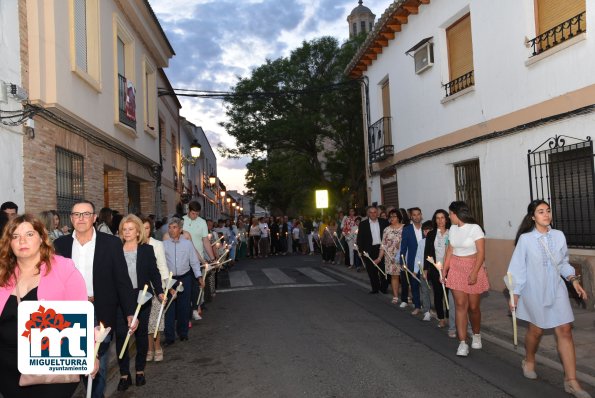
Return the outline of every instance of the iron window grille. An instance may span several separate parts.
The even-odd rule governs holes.
[[[584,10],[583,12],[567,20],[547,31],[530,40],[529,43],[532,49],[532,56],[535,56],[569,39],[586,31],[586,13]]]
[[[595,248],[595,170],[592,137],[588,137],[584,140],[562,135],[557,135],[547,140],[534,150],[529,150],[527,155],[530,186],[531,200],[542,199],[550,204],[552,212],[552,226],[564,232],[566,237],[568,246],[576,248]],[[566,140],[573,140],[572,144],[566,144]]]
[[[474,86],[475,82],[474,81],[474,70],[468,72],[461,76],[443,85],[443,87],[445,90],[445,97],[448,97],[452,95],[469,87]]]
[[[466,203],[470,210],[472,215],[479,224],[483,227],[483,214],[482,197],[479,159],[462,162],[454,165],[456,197],[458,201],[462,201]]]
[[[56,181],[57,211],[60,216],[61,222],[70,225],[70,213],[73,205],[83,199],[84,195],[84,157],[59,147],[56,147]]]

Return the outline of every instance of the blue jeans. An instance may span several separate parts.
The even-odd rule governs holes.
[[[188,337],[188,325],[190,318],[192,284],[194,276],[191,271],[181,276],[173,276],[176,280],[183,283],[184,288],[183,292],[178,293],[177,297],[165,315],[165,336],[167,342],[175,342],[176,332],[179,337]]]
[[[420,290],[419,283],[410,275],[406,275],[406,271],[402,270],[400,275],[401,287],[401,300],[406,303],[408,302],[409,284],[406,282],[409,280],[411,286],[412,300],[415,308],[421,308],[420,297]]]
[[[417,274],[421,281],[420,286],[420,293],[422,305],[424,312],[429,312],[431,308],[430,289],[430,288],[427,281],[423,279],[419,272]]]

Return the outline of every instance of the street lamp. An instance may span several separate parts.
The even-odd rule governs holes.
[[[220,195],[223,199],[225,197],[226,193],[226,191],[222,190],[220,191]]]
[[[215,185],[216,181],[216,179],[217,179],[215,175],[211,174],[209,177],[208,181],[209,181],[210,186],[211,186]]]
[[[194,158],[199,158],[201,153],[201,146],[197,140],[198,139],[194,139],[191,144],[190,146],[191,156]]]
[[[231,198],[229,197],[228,196],[226,200],[228,204],[231,203]]]
[[[191,157],[182,156],[180,161],[184,164],[191,164],[194,166],[200,156],[201,152],[201,146],[198,142],[196,138],[191,142],[190,149]]]

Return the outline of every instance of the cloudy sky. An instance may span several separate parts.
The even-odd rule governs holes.
[[[227,91],[237,83],[237,76],[249,76],[252,69],[264,63],[266,59],[275,59],[287,55],[304,41],[327,35],[333,36],[342,41],[347,40],[349,33],[346,18],[357,4],[357,0],[149,0],[176,53],[166,72],[174,88],[184,88]],[[203,127],[214,150],[220,142],[232,148],[236,142],[217,124],[226,120],[222,100],[187,98],[179,97],[183,107],[180,114],[197,125]],[[228,189],[244,190],[245,165],[250,159],[225,159],[218,155],[218,175]],[[366,0],[363,4],[371,9],[377,20],[393,0]]]

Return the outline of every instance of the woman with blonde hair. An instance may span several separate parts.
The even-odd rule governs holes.
[[[20,301],[55,300],[87,301],[87,294],[85,282],[80,272],[76,269],[72,260],[56,255],[48,237],[47,231],[41,221],[32,215],[26,214],[14,218],[5,228],[0,241],[0,353],[0,373],[2,380],[0,384],[0,396],[11,397],[34,397],[38,396],[57,397],[72,397],[79,383],[42,384],[23,387],[19,386],[20,375],[17,365],[17,341],[18,335],[17,308]]]
[[[142,222],[136,215],[130,214],[122,219],[119,226],[119,236],[122,240],[124,253],[129,274],[136,295],[143,290],[145,284],[150,286],[150,290],[154,296],[158,297],[160,301],[164,299],[161,276],[157,267],[155,253],[152,246],[146,244],[145,230]],[[151,301],[149,300],[141,308],[138,318],[138,326],[135,332],[137,354],[135,359],[136,385],[141,386],[146,383],[144,372],[148,349],[148,336],[149,318],[151,311]],[[118,386],[118,391],[124,391],[132,384],[129,366],[129,357],[126,349],[122,358],[118,360],[119,364],[121,377]],[[121,352],[128,330],[127,320],[123,313],[118,309],[116,329],[116,343],[117,353]]]

